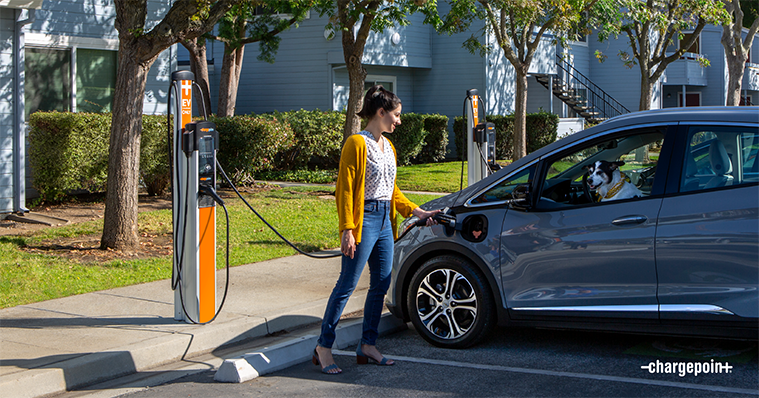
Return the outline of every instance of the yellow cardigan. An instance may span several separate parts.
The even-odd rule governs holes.
[[[354,134],[347,139],[342,149],[336,186],[336,202],[339,220],[339,233],[347,229],[352,230],[357,244],[361,241],[364,203],[364,197],[367,151],[365,139],[360,135]],[[414,209],[418,206],[407,199],[395,184],[391,202],[390,217],[394,238],[397,238],[396,211],[400,212],[402,216],[409,217]],[[397,159],[397,154],[391,142],[391,147]]]

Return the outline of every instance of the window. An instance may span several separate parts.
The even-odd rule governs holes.
[[[30,113],[38,111],[55,111],[66,112],[71,110],[70,94],[72,90],[71,83],[71,54],[69,50],[45,48],[31,48],[27,47],[25,51],[25,109],[27,121]]]
[[[483,193],[479,195],[470,201],[470,205],[475,205],[505,203],[507,200],[514,199],[513,194],[514,189],[518,186],[531,184],[535,172],[536,166],[532,165],[507,177],[488,189]]]
[[[76,112],[91,112],[95,113],[110,112],[116,80],[117,62],[117,52],[101,50],[77,49],[76,66]]]
[[[700,54],[700,37],[701,36],[697,37],[695,42],[685,51],[688,53]],[[685,44],[690,40],[693,35],[692,33],[690,34],[684,34],[682,39],[680,41],[679,47],[684,49]]]
[[[756,159],[759,148],[759,132],[758,128],[718,127],[691,127],[688,136],[688,149],[685,156],[680,185],[680,192],[687,192],[740,185],[759,182],[759,164]]]
[[[585,180],[587,176],[587,167],[599,161],[616,162],[621,161],[625,163],[619,169],[622,179],[633,186],[619,192],[621,197],[614,196],[613,200],[626,199],[651,195],[660,150],[663,144],[664,135],[657,131],[648,131],[632,135],[611,139],[577,148],[570,152],[547,162],[546,173],[539,199],[538,208],[550,209],[562,207],[587,204],[599,201],[597,193],[590,189],[589,185]],[[610,187],[593,187],[614,192]]]
[[[392,76],[367,75],[364,86],[364,94],[374,85],[380,84],[387,90],[395,93],[397,77]]]
[[[110,112],[115,87],[117,64],[117,51],[86,49],[64,49],[27,47],[25,53],[25,70],[26,74],[25,89],[25,106],[26,116],[37,111],[47,111]],[[75,54],[75,75],[73,75],[72,54]],[[76,102],[72,105],[72,93],[75,94]]]

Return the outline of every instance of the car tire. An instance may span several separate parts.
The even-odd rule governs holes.
[[[438,256],[427,261],[416,271],[407,288],[407,309],[412,323],[419,334],[427,341],[435,346],[447,348],[466,348],[483,340],[491,330],[495,319],[494,302],[490,289],[483,275],[467,260],[454,256]]]

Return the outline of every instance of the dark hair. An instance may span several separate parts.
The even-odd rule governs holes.
[[[401,103],[400,98],[395,94],[387,90],[381,85],[375,85],[368,90],[363,101],[363,105],[362,110],[356,114],[362,118],[369,119],[373,117],[379,109],[383,109],[388,112],[395,110]]]

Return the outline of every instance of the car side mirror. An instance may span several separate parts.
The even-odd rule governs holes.
[[[512,192],[512,199],[507,201],[509,208],[517,210],[526,211],[531,208],[531,196],[529,184],[520,184],[515,187]]]

